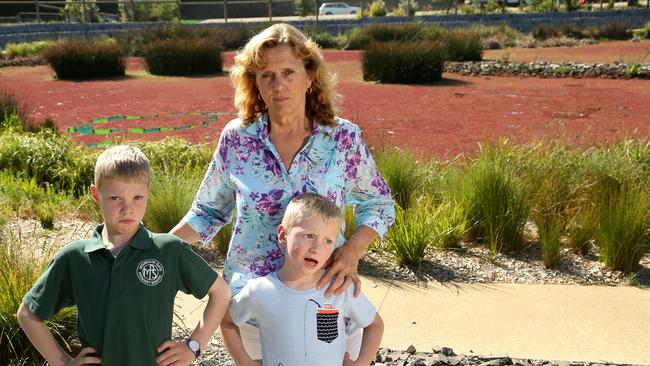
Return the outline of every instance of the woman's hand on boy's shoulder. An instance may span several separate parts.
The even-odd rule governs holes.
[[[97,351],[93,348],[89,347],[86,347],[81,350],[77,356],[64,364],[64,366],[92,365],[101,364],[101,359],[98,357],[90,355],[93,354]]]
[[[160,345],[157,350],[161,354],[155,359],[158,366],[176,365],[190,365],[195,359],[195,355],[184,342],[180,342],[169,340]]]

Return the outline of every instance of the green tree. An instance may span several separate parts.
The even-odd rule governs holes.
[[[298,16],[305,17],[311,15],[315,15],[318,10],[317,7],[317,1],[315,0],[295,0],[296,11]]]
[[[65,6],[62,11],[66,19],[79,21],[84,22],[100,22],[101,18],[99,13],[99,9],[96,3],[96,0],[66,0]]]

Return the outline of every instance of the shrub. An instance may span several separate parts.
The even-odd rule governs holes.
[[[74,144],[65,138],[50,131],[43,131],[33,134],[10,133],[6,132],[0,135],[0,170],[5,170],[11,173],[24,178],[34,178],[39,186],[45,186],[47,182],[54,190],[71,192],[78,196],[86,193],[88,186],[92,183],[96,154]]]
[[[464,4],[459,7],[459,10],[461,14],[470,15],[477,14],[479,11],[479,9],[475,6],[471,4]]]
[[[229,248],[229,245],[232,234],[232,223],[228,223],[221,228],[214,237],[212,241],[212,245],[223,255],[226,255]]]
[[[412,200],[416,194],[420,192],[423,179],[421,163],[410,153],[392,149],[385,149],[376,154],[376,163],[381,173],[391,190],[393,198],[399,206],[405,209],[409,208]]]
[[[397,8],[395,11],[395,15],[398,16],[414,16],[416,12],[417,8],[417,2],[414,0],[400,0]]]
[[[459,29],[457,28],[450,31],[446,34],[444,39],[446,47],[446,61],[481,61],[482,59],[483,45],[481,39],[480,33],[472,29]]]
[[[208,144],[193,144],[181,138],[176,138],[168,137],[162,140],[150,142],[145,141],[138,143],[138,146],[149,159],[152,169],[155,173],[182,174],[188,170],[200,170],[205,171],[210,161],[214,149]]]
[[[557,8],[558,7],[554,6],[554,0],[530,0],[532,1],[526,3],[528,3],[528,8],[533,12],[538,12],[543,13],[550,12]]]
[[[316,7],[316,1],[312,0],[294,0],[297,15],[301,17],[305,17],[311,15],[315,15],[318,10]]]
[[[406,43],[396,42],[382,43],[374,42],[369,44],[363,53],[362,64],[364,80],[371,80],[386,83],[404,83],[421,84],[430,83],[441,79],[444,64],[445,54],[444,45],[440,42],[424,42]]]
[[[347,50],[360,50],[364,48],[372,41],[372,37],[368,34],[361,28],[353,28],[345,32],[345,44],[343,48]]]
[[[650,228],[650,207],[649,192],[627,181],[620,181],[610,176],[606,176],[600,179],[597,195],[596,211],[598,226],[596,232],[596,242],[601,251],[601,261],[610,269],[623,271],[628,274],[635,272],[643,254],[650,244],[650,239],[648,235]]]
[[[342,48],[337,37],[334,36],[327,32],[321,31],[316,30],[318,29],[312,28],[307,28],[302,31],[312,40],[317,43],[321,49],[327,49]]]
[[[144,219],[146,226],[155,232],[168,232],[177,224],[181,221],[190,208],[203,174],[203,169],[188,169],[184,172],[153,172],[151,191],[149,196],[148,205]]]
[[[556,27],[548,26],[544,24],[536,24],[531,32],[532,37],[537,40],[545,40],[549,38],[558,36],[558,31]]]
[[[119,36],[119,42],[122,46],[124,54],[134,56],[142,56],[145,45],[161,40],[194,38],[199,39],[209,39],[215,41],[223,39],[230,47],[239,48],[250,36],[250,32],[243,28],[225,29],[210,27],[199,26],[193,27],[176,23],[170,26],[167,25],[156,28],[144,30],[131,31]]]
[[[121,20],[125,22],[150,21],[151,17],[152,4],[138,0],[128,0],[124,1],[119,1],[118,6]]]
[[[19,99],[13,91],[3,87],[0,87],[0,131],[5,130],[23,131],[27,129],[26,127],[32,124],[32,120],[25,101],[19,101]]]
[[[144,46],[144,57],[146,61],[148,71],[153,74],[160,75],[193,75],[219,73],[222,71],[221,47],[218,41],[207,39],[197,39],[193,38],[181,39],[160,40]]]
[[[99,13],[99,8],[95,0],[87,0],[83,1],[75,0],[65,0],[65,6],[63,12],[68,20],[75,21],[92,22],[96,23],[102,20]]]
[[[522,245],[523,241],[521,233],[528,216],[528,207],[522,191],[521,183],[516,176],[507,166],[503,148],[483,150],[479,158],[457,176],[452,189],[455,195],[455,199],[461,204],[468,217],[470,224],[471,236],[485,243],[493,254],[519,249]]]
[[[371,4],[369,6],[365,13],[365,15],[375,17],[382,17],[387,15],[387,11],[385,3],[383,0],[373,0]]]
[[[394,257],[401,266],[416,266],[423,260],[432,240],[431,222],[429,212],[429,203],[424,200],[419,202],[417,206],[407,210],[397,206],[395,212],[395,222],[386,235],[385,242],[386,248]]]
[[[622,22],[611,22],[595,27],[591,27],[586,30],[587,34],[593,38],[597,39],[618,40],[626,40],[632,38],[632,34],[630,31],[631,27],[628,23]]]
[[[125,69],[122,51],[119,45],[114,40],[97,40],[71,39],[69,40],[61,41],[47,48],[43,54],[43,58],[50,64],[58,79],[90,79],[123,76],[125,75]]]
[[[440,249],[458,248],[463,237],[466,233],[467,229],[467,224],[466,215],[461,206],[455,203],[449,202],[444,202],[437,207],[433,213],[431,224],[432,222],[433,239],[435,246]]]
[[[47,40],[49,41],[40,41],[21,43],[8,43],[2,52],[2,55],[4,58],[11,59],[18,57],[32,57],[41,55],[44,50],[55,42]]]
[[[372,40],[379,42],[389,42],[393,41],[412,42],[422,40],[424,39],[425,30],[427,26],[421,23],[405,23],[407,24],[384,25],[370,25],[364,29],[364,33],[370,36]]]
[[[30,362],[37,362],[42,359],[20,327],[15,316],[19,306],[22,302],[22,298],[36,281],[47,264],[47,258],[37,258],[26,244],[20,235],[15,235],[4,230],[0,235],[0,348],[4,351],[0,352],[0,364],[7,365],[21,365]],[[76,322],[76,308],[68,308],[59,313],[46,323],[57,341],[66,351],[71,352],[69,344],[75,338]]]
[[[156,3],[151,5],[150,16],[149,20],[154,21],[174,21],[180,19],[180,11],[179,6],[177,2],[166,2],[164,3]]]
[[[591,214],[592,210],[585,209],[584,211],[580,211],[574,216],[572,221],[569,223],[567,228],[568,234],[567,247],[574,253],[584,255],[591,249],[592,243],[595,233],[595,227],[591,224],[595,221],[589,217]]]
[[[253,34],[255,27],[251,28],[243,27],[233,28],[219,29],[218,39],[221,39],[223,50],[236,50],[244,46],[249,40]]]

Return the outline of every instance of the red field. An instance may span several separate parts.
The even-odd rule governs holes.
[[[422,86],[374,84],[362,81],[359,51],[325,51],[329,67],[339,76],[338,91],[342,95],[341,116],[357,123],[362,127],[367,140],[373,144],[388,144],[442,158],[476,152],[479,143],[505,137],[516,143],[559,137],[585,145],[632,136],[647,138],[650,134],[650,84],[648,80],[556,79],[493,77],[468,77],[444,73],[444,81],[435,85]],[[159,139],[171,134],[196,142],[215,141],[222,126],[236,114],[232,102],[233,90],[226,76],[189,77],[159,77],[146,74],[139,59],[130,59],[127,66],[127,77],[123,79],[79,82],[53,80],[48,66],[0,68],[0,87],[12,90],[30,106],[36,119],[52,118],[62,130],[98,118],[117,116],[136,116],[130,120],[124,119],[90,124],[86,127],[121,130],[109,135],[72,133],[73,137],[82,143],[97,143],[126,135],[128,139]],[[529,57],[538,60],[551,60],[560,55],[570,55],[569,59],[598,62],[621,59],[621,55],[640,58],[650,43],[620,42],[572,49],[537,49],[533,56],[526,55],[530,50],[513,50],[510,59]],[[182,125],[198,125],[198,127],[165,132],[125,133],[127,127],[149,128],[172,127]],[[191,112],[217,112],[218,119],[207,127],[199,124],[210,119],[203,115],[186,115]],[[232,64],[232,53],[223,56],[226,67]]]

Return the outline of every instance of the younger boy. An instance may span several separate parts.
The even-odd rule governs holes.
[[[148,160],[139,149],[129,146],[118,146],[107,149],[99,156],[95,167],[94,184],[90,188],[93,198],[100,206],[104,223],[96,227],[91,238],[70,243],[54,256],[43,274],[24,298],[17,315],[20,324],[32,343],[50,365],[69,365],[92,364],[132,366],[151,365],[188,365],[199,355],[218,326],[228,306],[230,291],[224,280],[184,242],[172,235],[151,233],[140,224],[146,209],[150,183],[150,168]],[[199,298],[209,296],[202,318],[186,342],[170,341],[174,301],[178,289]],[[49,319],[61,309],[75,304],[78,310],[77,329],[83,350],[75,357],[70,356],[57,343],[43,321]]]
[[[328,199],[318,194],[309,193],[294,197],[288,205],[282,222],[278,228],[278,238],[285,255],[283,265],[277,272],[252,280],[231,300],[230,317],[226,313],[225,324],[222,333],[233,354],[233,358],[238,365],[252,365],[260,363],[251,359],[245,350],[236,324],[240,326],[254,318],[260,329],[262,366],[303,366],[370,365],[378,350],[383,332],[383,322],[373,306],[363,294],[354,298],[352,285],[345,293],[326,298],[324,294],[326,287],[317,291],[315,285],[324,273],[323,269],[334,249],[341,227],[341,213],[338,207]],[[364,329],[359,357],[352,361],[346,351],[346,325],[351,320]]]

